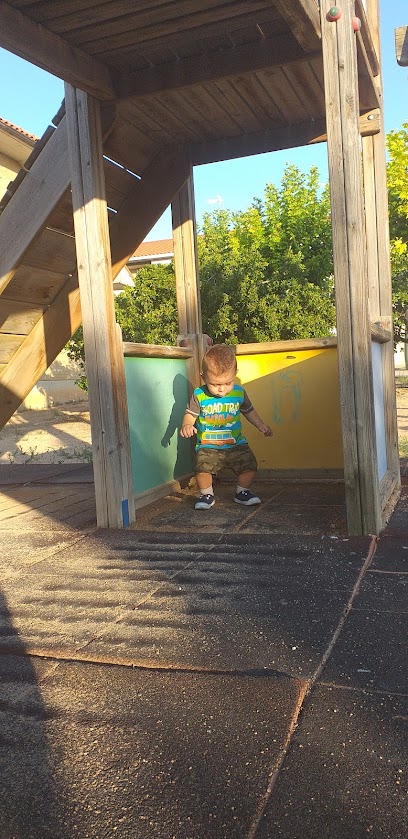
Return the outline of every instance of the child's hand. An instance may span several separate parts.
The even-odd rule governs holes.
[[[194,436],[197,432],[196,428],[194,425],[191,424],[182,426],[180,431],[180,435],[184,438],[190,438]]]
[[[259,427],[259,430],[267,437],[271,437],[273,434],[271,427],[263,423],[262,426]]]

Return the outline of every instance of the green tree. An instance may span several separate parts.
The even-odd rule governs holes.
[[[320,189],[317,169],[313,168],[307,176],[291,165],[286,168],[279,188],[271,184],[266,185],[263,201],[257,198],[246,212],[233,213],[223,210],[205,215],[203,223],[203,236],[199,244],[200,281],[204,330],[219,340],[235,343],[321,336],[332,332],[335,322],[329,190],[325,187]]]
[[[393,295],[394,331],[395,342],[408,340],[407,322],[408,318],[408,123],[404,123],[399,131],[391,131],[387,136],[387,145],[389,157],[387,165],[387,175],[391,248],[390,247]]]
[[[316,167],[306,175],[290,164],[285,170],[280,188],[268,183],[262,199],[256,198],[247,210],[235,213],[220,209],[204,216],[198,251],[203,329],[217,341],[232,343],[258,342],[307,337],[318,337],[330,334],[335,325],[329,192],[327,187],[321,188]],[[178,329],[174,271],[172,265],[164,266],[146,266],[135,275],[135,288],[128,288],[116,298],[116,315],[126,341],[169,344],[175,344]],[[75,344],[78,358],[83,358],[83,343],[80,337],[70,342],[72,352]]]
[[[178,325],[174,270],[172,265],[159,265],[145,266],[137,272],[134,279],[135,287],[128,287],[115,299],[116,317],[118,322],[121,326],[124,340],[145,343],[174,345],[176,341],[178,332]]]

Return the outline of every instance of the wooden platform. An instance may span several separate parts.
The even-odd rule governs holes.
[[[262,505],[250,508],[242,507],[233,502],[234,487],[231,482],[215,484],[216,505],[209,511],[194,511],[196,491],[189,488],[167,496],[137,511],[136,522],[132,529],[137,541],[137,531],[180,533],[214,533],[327,534],[335,536],[345,535],[346,531],[343,482],[339,480],[313,481],[276,480],[257,482],[253,487],[262,499]],[[43,528],[81,531],[96,528],[95,499],[91,465],[72,464],[50,465],[13,465],[0,467],[0,530],[29,531]]]

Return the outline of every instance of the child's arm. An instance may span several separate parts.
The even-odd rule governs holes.
[[[183,417],[182,426],[180,431],[180,435],[185,438],[190,438],[194,436],[197,432],[195,426],[195,422],[197,418],[187,411]]]
[[[264,436],[269,437],[273,435],[272,430],[269,425],[265,424],[256,411],[253,409],[248,412],[244,413],[245,418],[261,432]]]

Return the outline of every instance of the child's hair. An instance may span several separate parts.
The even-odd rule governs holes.
[[[205,379],[210,369],[213,372],[221,374],[227,372],[233,367],[236,372],[237,366],[234,346],[223,344],[216,344],[209,348],[203,359],[202,364],[203,375]]]

